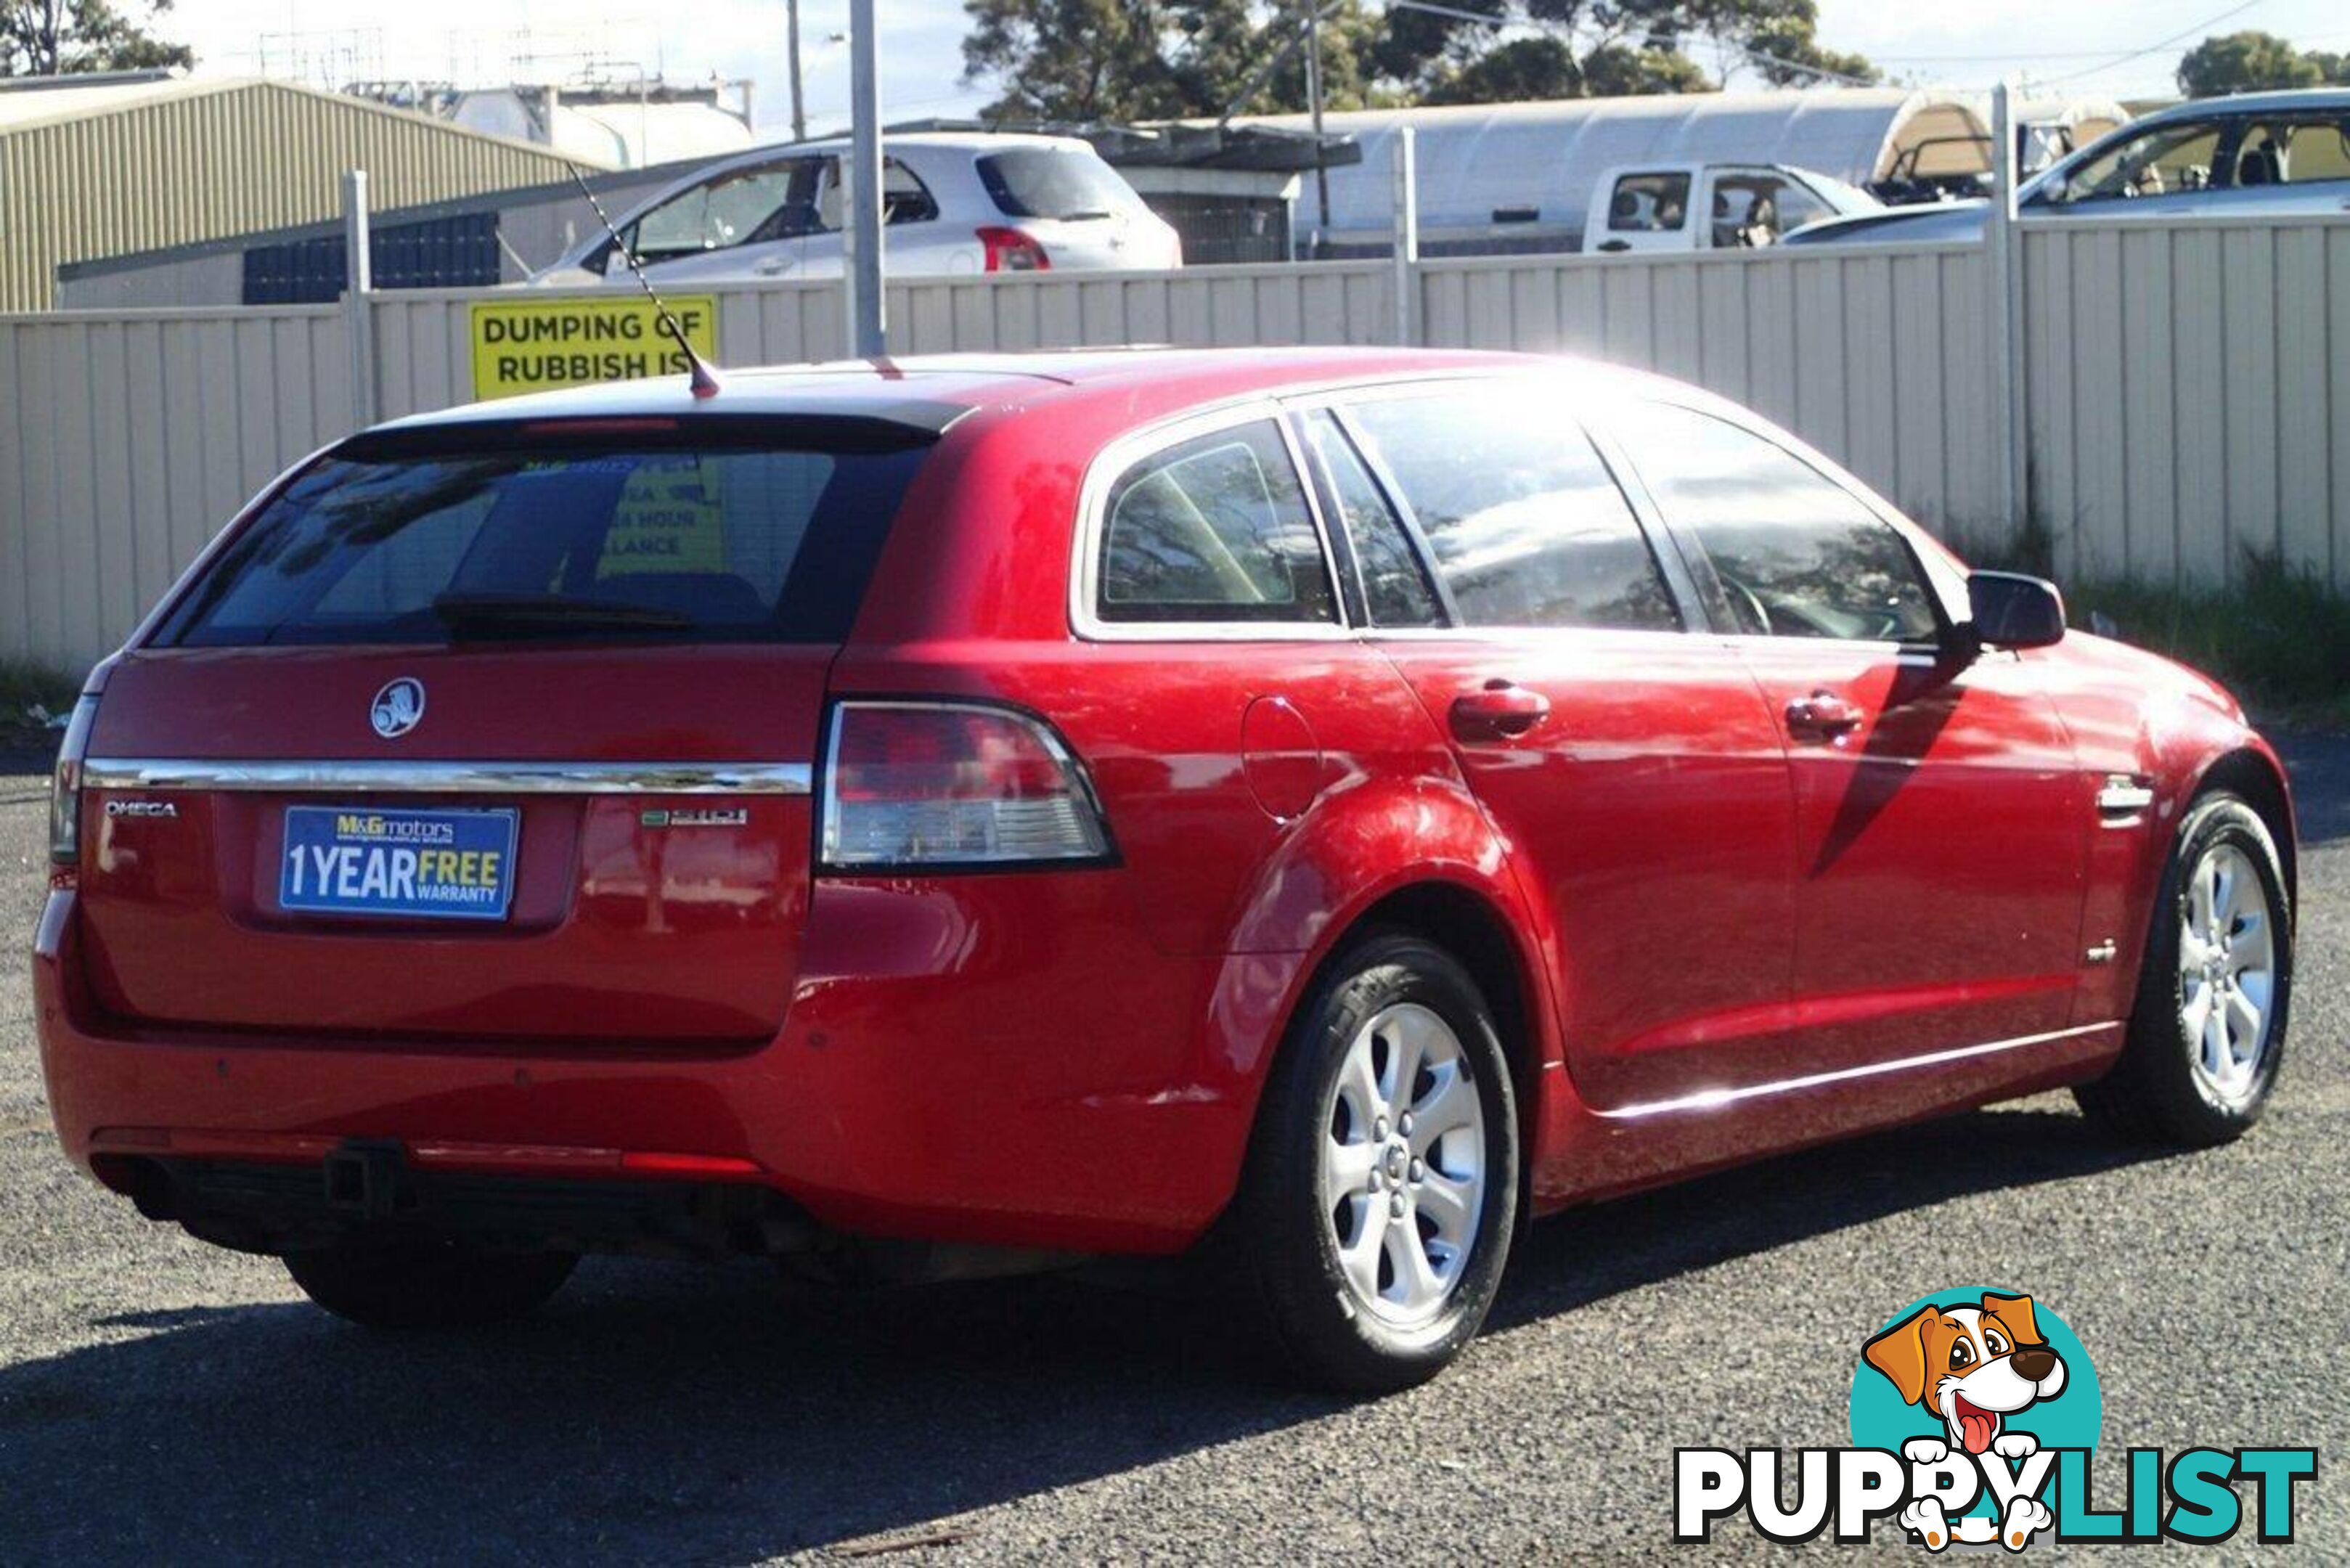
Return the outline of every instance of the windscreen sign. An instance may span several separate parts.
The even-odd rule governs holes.
[[[484,400],[590,383],[686,374],[691,367],[651,301],[633,295],[609,298],[578,297],[474,303],[471,307],[472,370],[474,397]],[[706,363],[716,359],[717,302],[712,296],[687,296],[666,301],[686,342]]]

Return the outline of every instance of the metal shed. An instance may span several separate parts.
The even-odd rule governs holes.
[[[1325,130],[1354,136],[1363,151],[1359,165],[1330,171],[1330,235],[1387,238],[1393,227],[1392,159],[1398,128],[1415,126],[1420,221],[1426,230],[1482,231],[1503,211],[1546,228],[1578,226],[1599,173],[1610,166],[1648,159],[1777,163],[1814,170],[1861,186],[1879,177],[1913,148],[1927,147],[1929,164],[1945,157],[1968,163],[1967,172],[1987,166],[1988,128],[1971,95],[1900,88],[1839,88],[1776,92],[1728,92],[1340,112],[1325,116]],[[1314,202],[1301,202],[1297,218],[1302,239],[1318,225]],[[1307,126],[1308,116],[1288,114],[1252,121],[1287,129]]]
[[[342,172],[365,168],[377,205],[404,206],[569,178],[568,162],[546,150],[485,135],[413,113],[283,82],[154,73],[0,80],[0,312],[51,308],[57,267],[62,264],[329,219],[339,212]]]

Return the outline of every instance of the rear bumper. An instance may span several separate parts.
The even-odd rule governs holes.
[[[424,1176],[750,1187],[777,1194],[824,1231],[856,1236],[1083,1252],[1174,1251],[1198,1238],[1234,1189],[1257,1090],[1235,1043],[1275,1029],[1303,961],[1295,955],[1171,960],[1149,946],[1109,878],[1074,877],[1007,888],[1008,878],[820,887],[786,1026],[758,1052],[696,1057],[605,1051],[567,1056],[453,1042],[382,1045],[124,1025],[99,1012],[85,983],[72,891],[52,892],[37,929],[33,971],[36,1024],[52,1113],[66,1152],[84,1168],[121,1161],[302,1168],[316,1184],[328,1153],[351,1139],[390,1145]]]

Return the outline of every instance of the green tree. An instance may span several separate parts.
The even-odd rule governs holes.
[[[158,37],[148,29],[155,16],[171,9],[172,0],[151,0],[133,15],[109,0],[0,0],[0,77],[41,76],[192,65],[194,57],[190,47]]]
[[[1318,0],[1325,6],[1320,33],[1326,103],[1335,108],[1419,102],[1456,103],[1705,90],[1714,87],[1686,45],[1710,41],[1769,84],[1796,86],[1827,76],[1877,80],[1867,60],[1818,45],[1816,0],[1446,0],[1446,15],[1361,0]],[[1003,119],[1133,119],[1295,109],[1305,105],[1302,32],[1307,0],[964,0],[973,26],[964,43],[965,79],[993,84],[1001,95],[990,112]]]
[[[2303,53],[2282,37],[2254,29],[2208,37],[2181,57],[2176,76],[2182,93],[2190,98],[2206,98],[2249,91],[2308,88],[2322,85],[2327,78],[2326,61]]]

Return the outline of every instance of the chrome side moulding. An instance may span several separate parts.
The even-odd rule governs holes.
[[[364,761],[262,762],[92,758],[83,763],[83,787],[99,790],[439,794],[639,794],[806,795],[812,791],[812,768],[806,763]]]
[[[1664,1114],[1716,1110],[1752,1098],[1814,1088],[1846,1081],[1964,1060],[2119,1029],[2120,1021],[2110,1021],[1866,1064],[1744,1087],[1714,1089],[1669,1099],[1596,1111],[1598,1116],[1612,1119],[1635,1119]]]

